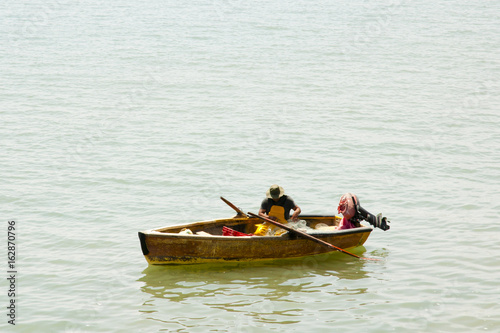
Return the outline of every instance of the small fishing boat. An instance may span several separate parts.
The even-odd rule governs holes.
[[[336,250],[302,237],[293,232],[288,231],[278,236],[258,236],[252,235],[263,221],[256,217],[246,217],[238,215],[232,218],[203,221],[148,230],[139,232],[139,237],[143,254],[149,264],[185,264],[227,262],[250,261],[271,259],[294,258],[320,254]],[[305,221],[310,230],[307,234],[341,249],[347,249],[363,245],[373,229],[365,226],[343,230],[335,230],[342,218],[337,216],[318,216],[308,215],[299,217],[299,219]]]
[[[373,229],[371,226],[365,226],[360,223],[363,219],[372,225],[385,231],[390,228],[387,219],[380,214],[376,216],[369,213],[360,206],[357,197],[349,193],[341,198],[341,204],[349,206],[349,202],[344,201],[344,197],[357,202],[351,220],[352,224],[347,230],[340,226],[345,220],[346,213],[343,218],[335,215],[299,215],[300,225],[285,224],[249,212],[248,215],[223,197],[220,198],[238,213],[235,217],[225,219],[209,220],[142,231],[138,233],[142,251],[149,264],[159,265],[164,264],[184,264],[230,262],[265,260],[293,258],[322,254],[333,251],[339,251],[357,258],[371,260],[379,260],[360,257],[345,250],[363,245]]]

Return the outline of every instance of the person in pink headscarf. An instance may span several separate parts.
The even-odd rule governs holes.
[[[356,214],[357,210],[356,206],[357,198],[356,196],[350,193],[345,193],[340,199],[338,209],[338,213],[342,214],[343,216],[342,220],[337,228],[338,230],[349,229],[359,226],[359,222],[351,221],[351,220]]]

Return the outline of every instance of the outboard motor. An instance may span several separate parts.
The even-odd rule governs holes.
[[[354,222],[360,222],[361,220],[365,220],[375,227],[379,228],[385,231],[390,229],[389,222],[386,217],[382,217],[382,214],[374,215],[370,213],[362,207],[361,207],[358,199],[355,194],[347,193],[341,197],[338,208],[338,212],[343,214],[344,217]]]

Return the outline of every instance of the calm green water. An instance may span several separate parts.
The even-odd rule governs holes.
[[[500,3],[496,1],[219,1],[28,1],[3,1],[0,12],[0,159],[2,247],[6,252],[7,220],[17,220],[17,326],[7,324],[7,259],[4,255],[1,331],[35,332],[500,332],[498,289],[500,282],[500,205],[500,81]],[[137,235],[139,230],[199,220],[232,216],[234,212],[218,198],[222,195],[246,211],[257,211],[269,185],[279,183],[307,214],[334,214],[340,196],[346,192],[356,193],[367,210],[391,217],[391,231],[375,230],[357,254],[384,259],[379,262],[362,261],[341,254],[271,263],[180,267],[149,267],[142,255]]]

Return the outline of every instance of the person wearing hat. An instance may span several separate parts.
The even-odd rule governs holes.
[[[266,194],[266,198],[262,201],[260,209],[258,215],[269,218],[277,221],[281,223],[286,223],[290,218],[290,210],[294,211],[291,217],[292,221],[297,221],[298,217],[301,212],[300,207],[296,205],[292,198],[286,195],[284,189],[280,186],[275,184],[270,187]]]

